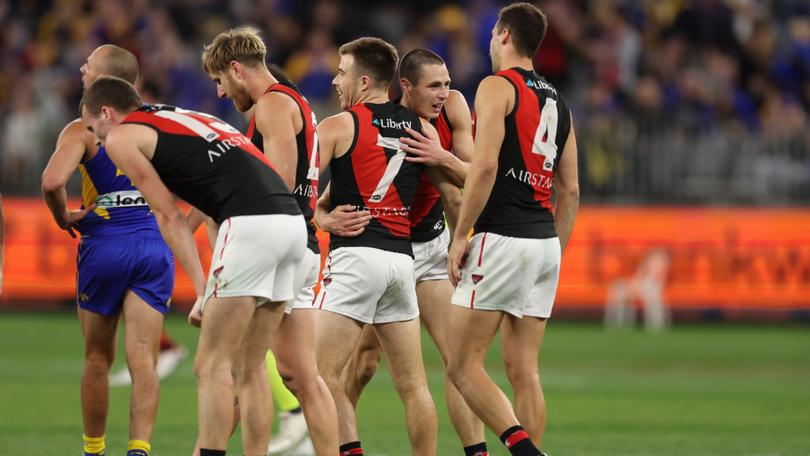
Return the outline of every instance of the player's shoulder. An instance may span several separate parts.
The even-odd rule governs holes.
[[[515,102],[516,94],[516,89],[512,82],[502,76],[496,75],[490,75],[483,79],[479,85],[476,95],[475,101],[476,109],[480,114],[486,107],[492,110],[499,111],[505,107],[507,111],[511,110]]]
[[[321,121],[318,126],[319,131],[323,129],[328,130],[344,128],[353,128],[354,122],[354,116],[348,111],[343,111],[343,112],[330,116]]]
[[[451,90],[445,104],[445,111],[451,124],[454,126],[464,125],[470,122],[470,111],[469,106],[465,97],[459,90]]]
[[[508,89],[512,90],[512,82],[508,78],[501,74],[497,74],[495,75],[490,75],[486,77],[479,83],[478,90],[480,93],[482,90],[493,91]]]
[[[135,145],[139,146],[147,141],[156,141],[158,134],[156,129],[146,125],[135,123],[123,123],[111,128],[106,137],[105,141],[108,151],[116,146],[123,145]]]
[[[257,101],[255,105],[257,113],[270,114],[293,113],[298,111],[299,107],[297,102],[289,93],[280,91],[271,91],[263,94]]]
[[[87,127],[81,118],[77,118],[67,124],[60,133],[58,140],[59,143],[71,142],[82,143],[86,145],[91,144],[95,142],[95,136]]]

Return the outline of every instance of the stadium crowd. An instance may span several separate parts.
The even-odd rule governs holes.
[[[798,203],[810,196],[810,132],[807,127],[810,104],[810,5],[801,0],[547,0],[538,2],[549,17],[551,27],[540,52],[539,71],[564,92],[580,126],[583,198],[591,202],[665,202]],[[75,116],[81,89],[78,69],[91,50],[101,43],[114,43],[135,52],[142,66],[142,92],[162,102],[214,113],[235,125],[245,125],[228,100],[219,100],[200,64],[199,49],[217,33],[238,24],[253,23],[262,29],[270,46],[269,60],[282,66],[306,94],[321,119],[339,109],[330,82],[337,68],[336,44],[364,35],[379,36],[397,45],[403,54],[416,46],[433,49],[447,60],[454,86],[471,100],[477,83],[490,72],[486,46],[501,3],[494,0],[382,2],[290,1],[140,0],[3,1],[0,5],[0,171],[2,191],[8,194],[37,194],[40,175],[62,125]]]

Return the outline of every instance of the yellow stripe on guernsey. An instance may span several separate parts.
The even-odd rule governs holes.
[[[99,195],[91,178],[84,165],[80,164],[79,168],[82,179],[82,198],[83,204],[86,208],[91,204],[95,203]],[[99,216],[105,219],[110,219],[109,210],[100,206],[93,211]]]

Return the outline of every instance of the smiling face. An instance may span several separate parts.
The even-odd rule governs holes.
[[[337,76],[331,81],[338,94],[341,108],[345,110],[355,105],[361,93],[363,83],[362,76],[358,75],[354,63],[354,56],[350,54],[344,54],[340,56],[340,61]]]
[[[246,84],[237,76],[235,68],[229,67],[227,70],[214,74],[209,75],[216,85],[217,95],[220,98],[226,98],[231,99],[238,111],[245,112],[249,110],[254,104],[248,92]]]
[[[413,84],[405,78],[402,83],[403,93],[407,98],[408,107],[418,114],[421,117],[428,119],[434,119],[438,117],[449,95],[450,86],[451,80],[446,66],[442,64],[424,64],[419,71],[419,78],[417,84]]]

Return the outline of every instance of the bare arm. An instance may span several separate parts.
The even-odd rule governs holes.
[[[451,95],[445,106],[449,118],[452,125],[453,145],[453,151],[444,150],[437,136],[433,140],[412,130],[406,129],[413,138],[402,138],[403,150],[412,154],[405,159],[432,167],[439,167],[455,185],[463,188],[468,171],[473,151],[472,124],[470,112],[463,95],[456,91],[451,91]]]
[[[560,160],[553,187],[557,197],[554,215],[555,230],[557,231],[560,241],[562,252],[566,248],[572,232],[579,203],[578,167],[577,162],[577,147],[573,123],[571,119],[571,129],[565,145],[563,154]]]
[[[372,219],[369,211],[358,211],[355,205],[341,205],[336,207],[330,212],[331,202],[330,198],[331,182],[320,196],[316,205],[314,217],[318,227],[329,233],[345,237],[352,237],[361,234]],[[347,148],[346,139],[347,128],[353,138],[353,121],[349,113],[342,113],[323,120],[317,127],[318,132],[320,156],[320,168],[321,174],[327,169],[337,151],[345,154]]]
[[[448,271],[454,287],[460,279],[460,270],[469,247],[466,237],[483,210],[490,196],[496,177],[500,150],[505,134],[504,119],[509,110],[509,94],[513,93],[508,81],[498,77],[491,76],[484,79],[479,86],[475,102],[478,119],[478,127],[476,132],[475,151],[468,175],[459,216],[459,220],[453,238],[448,261]]]
[[[67,205],[67,193],[65,188],[70,177],[79,165],[87,149],[87,135],[90,134],[80,120],[74,120],[65,127],[57,140],[56,147],[42,175],[41,187],[47,205],[57,225],[68,232],[73,238],[77,237],[72,229],[76,224],[80,220],[96,207],[94,203],[82,210],[68,210]]]
[[[186,221],[192,233],[196,232],[200,225],[204,223],[205,225],[208,242],[211,249],[213,250],[215,245],[216,239],[218,232],[218,224],[215,222],[201,211],[195,207],[192,207],[186,215]]]
[[[439,168],[435,167],[426,169],[429,178],[433,184],[439,191],[447,222],[449,226],[449,230],[452,235],[457,224],[460,207],[462,198],[461,191],[458,185],[450,179],[448,175]],[[425,137],[438,140],[438,135],[435,129],[429,122],[422,120],[422,128]]]
[[[261,97],[255,107],[255,128],[263,135],[263,150],[265,155],[277,169],[290,191],[294,191],[297,165],[297,154],[296,131],[300,131],[303,127],[299,109],[291,98],[283,94],[271,93]]]
[[[191,230],[185,218],[176,205],[172,194],[161,180],[151,163],[142,152],[150,148],[154,149],[158,136],[152,129],[139,125],[121,125],[112,129],[107,137],[106,144],[107,153],[111,159],[141,193],[149,204],[156,217],[161,233],[177,259],[186,271],[191,280],[199,300],[205,289],[205,278]]]

